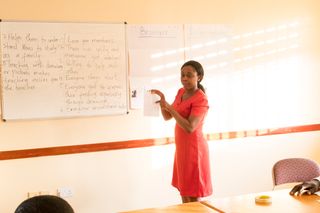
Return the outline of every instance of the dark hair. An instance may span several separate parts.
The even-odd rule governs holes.
[[[19,205],[15,211],[15,213],[74,213],[74,211],[68,202],[61,198],[57,196],[51,195],[39,195],[41,196],[36,196],[28,199],[24,201]]]
[[[201,82],[204,76],[204,71],[202,66],[199,62],[192,60],[186,62],[182,65],[181,69],[186,66],[192,66],[195,70],[196,71],[198,76],[200,77],[198,82],[197,83],[198,88],[202,90],[205,94],[205,90],[204,88],[200,82]]]

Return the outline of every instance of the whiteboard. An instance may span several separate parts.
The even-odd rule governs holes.
[[[184,62],[190,60],[195,60],[200,62],[203,66],[205,70],[204,86],[209,86],[210,82],[206,83],[211,77],[215,77],[216,74],[229,72],[232,68],[233,54],[230,42],[230,37],[232,32],[231,27],[223,24],[136,24],[134,25],[129,25],[127,29],[130,65],[130,107],[136,109],[140,109],[144,106],[143,102],[144,92],[151,89],[159,89],[166,94],[166,98],[169,102],[173,101],[177,91],[181,87],[180,80],[180,69]]]
[[[183,24],[137,24],[135,25],[129,25],[127,30],[128,36],[128,41],[130,65],[130,87],[131,93],[130,100],[131,108],[136,109],[142,109],[144,105],[143,100],[145,96],[145,92],[150,89],[160,89],[166,94],[166,98],[169,102],[173,101],[177,91],[180,86],[180,68],[184,61],[184,43]]]
[[[126,35],[126,24],[84,23],[25,22],[2,21],[0,25],[1,29],[1,50],[2,119],[6,120],[15,119],[30,119],[60,117],[70,117],[100,115],[123,114],[128,113],[128,95]]]

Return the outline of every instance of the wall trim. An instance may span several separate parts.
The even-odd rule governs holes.
[[[138,148],[154,146],[165,145],[174,143],[174,137],[165,137],[167,138],[145,139],[135,140],[131,140],[112,142],[106,142],[91,144],[85,144],[65,146],[38,148],[18,150],[0,151],[0,160],[8,160],[26,158],[46,156],[52,156],[68,154],[73,154],[93,152],[114,150],[134,148]],[[209,141],[238,138],[247,137],[252,137],[273,135],[280,134],[287,134],[301,132],[316,131],[320,131],[320,124],[311,124],[309,125],[295,126],[279,128],[266,129],[237,131],[217,133],[205,134],[205,138]]]

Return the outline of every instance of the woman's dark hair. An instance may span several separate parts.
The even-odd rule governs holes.
[[[39,195],[41,196],[36,196],[28,199],[24,201],[19,205],[15,211],[15,213],[74,213],[74,211],[67,201],[57,196],[49,195]]]
[[[200,82],[201,82],[204,76],[204,71],[202,66],[199,62],[192,60],[186,62],[182,65],[181,69],[186,66],[191,66],[196,70],[197,74],[199,77],[199,81],[197,83],[198,88],[202,90],[205,94],[205,90],[204,88]]]

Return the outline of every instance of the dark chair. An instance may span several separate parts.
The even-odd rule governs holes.
[[[280,160],[274,164],[272,171],[273,180],[273,184],[274,188],[279,185],[289,183],[308,181],[312,179],[320,176],[320,167],[318,163],[313,160],[304,158],[286,158],[288,159],[284,159]]]

